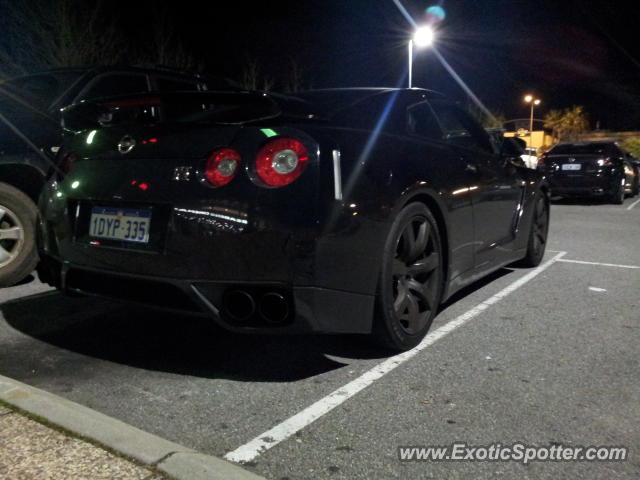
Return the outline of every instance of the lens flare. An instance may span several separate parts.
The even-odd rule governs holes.
[[[430,6],[426,11],[427,16],[429,21],[436,23],[444,21],[446,16],[445,11],[442,7],[438,6]]]

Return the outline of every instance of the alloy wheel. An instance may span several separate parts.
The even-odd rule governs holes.
[[[4,206],[0,205],[0,268],[4,267],[13,261],[19,254],[24,244],[24,228],[17,215],[8,208]]]
[[[537,201],[533,221],[532,230],[533,251],[537,255],[540,251],[544,251],[546,245],[547,239],[549,217],[548,216],[548,210],[544,198],[540,197]]]
[[[438,242],[434,240],[431,230],[431,225],[425,217],[419,215],[411,218],[402,231],[397,242],[392,270],[393,294],[393,307],[396,317],[404,331],[410,335],[420,331],[429,322],[432,311],[437,310],[440,257],[438,249]]]

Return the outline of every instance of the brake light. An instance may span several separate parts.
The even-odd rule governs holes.
[[[308,160],[308,153],[303,143],[293,138],[282,137],[269,140],[259,151],[257,155],[255,168],[258,177],[266,186],[273,187],[279,187],[287,185],[293,182],[301,175],[305,168]]]
[[[76,162],[77,158],[76,154],[73,152],[65,152],[62,156],[58,163],[59,168],[64,174],[68,174],[71,170]]]
[[[241,159],[240,155],[236,150],[229,148],[222,148],[213,151],[207,160],[204,174],[207,181],[213,186],[220,186],[228,184],[234,177],[237,171]]]

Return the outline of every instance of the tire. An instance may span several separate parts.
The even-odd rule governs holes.
[[[638,178],[637,175],[634,181],[634,185],[632,191],[632,196],[634,197],[640,193],[640,178]]]
[[[619,205],[623,204],[625,198],[624,179],[618,183],[617,187],[614,191],[610,196],[610,201],[612,204]]]
[[[535,201],[532,217],[531,227],[529,231],[526,256],[518,263],[518,266],[529,268],[538,266],[543,258],[545,251],[547,242],[549,223],[549,204],[544,193],[540,192]]]
[[[35,240],[35,232],[38,213],[36,205],[26,194],[6,183],[0,183],[0,287],[5,287],[13,285],[21,281],[33,271],[38,261]]]
[[[395,351],[406,351],[419,344],[428,331],[438,310],[442,295],[443,285],[443,264],[442,245],[436,221],[427,207],[421,203],[412,203],[401,210],[392,225],[386,239],[378,283],[375,313],[372,335],[377,344]]]

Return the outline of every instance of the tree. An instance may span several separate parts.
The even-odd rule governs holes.
[[[640,137],[631,137],[626,139],[621,142],[621,147],[635,157],[640,159]]]
[[[5,4],[2,13],[5,17],[4,41],[0,46],[0,68],[4,76],[22,74],[34,70],[92,64],[113,64],[121,62],[126,49],[115,25],[114,19],[109,17],[105,0],[96,0],[90,10],[82,0],[25,0]]]
[[[201,69],[202,65],[186,47],[179,37],[174,26],[172,14],[167,6],[154,7],[151,21],[142,27],[147,28],[142,41],[132,45],[115,14],[119,11],[108,0],[95,0],[90,4],[85,0],[23,0],[0,3],[0,15],[4,16],[3,40],[0,44],[0,76],[6,77],[50,68],[101,65],[130,64],[155,64],[184,69],[195,70]]]
[[[159,6],[153,10],[152,32],[150,36],[151,42],[143,47],[135,54],[138,60],[137,63],[148,63],[187,70],[203,71],[204,66],[202,61],[198,59],[188,50],[180,39],[175,27],[172,14],[169,9],[170,8],[166,5]]]
[[[254,58],[247,55],[244,65],[242,76],[242,81],[241,83],[244,89],[253,90],[268,91],[272,90],[275,82],[274,82],[273,78],[266,75],[262,75],[258,61]]]
[[[579,139],[579,136],[587,130],[589,126],[588,118],[583,106],[575,106],[562,110],[553,110],[547,113],[544,119],[544,126],[551,129],[554,138],[554,142],[567,141],[574,141]]]

